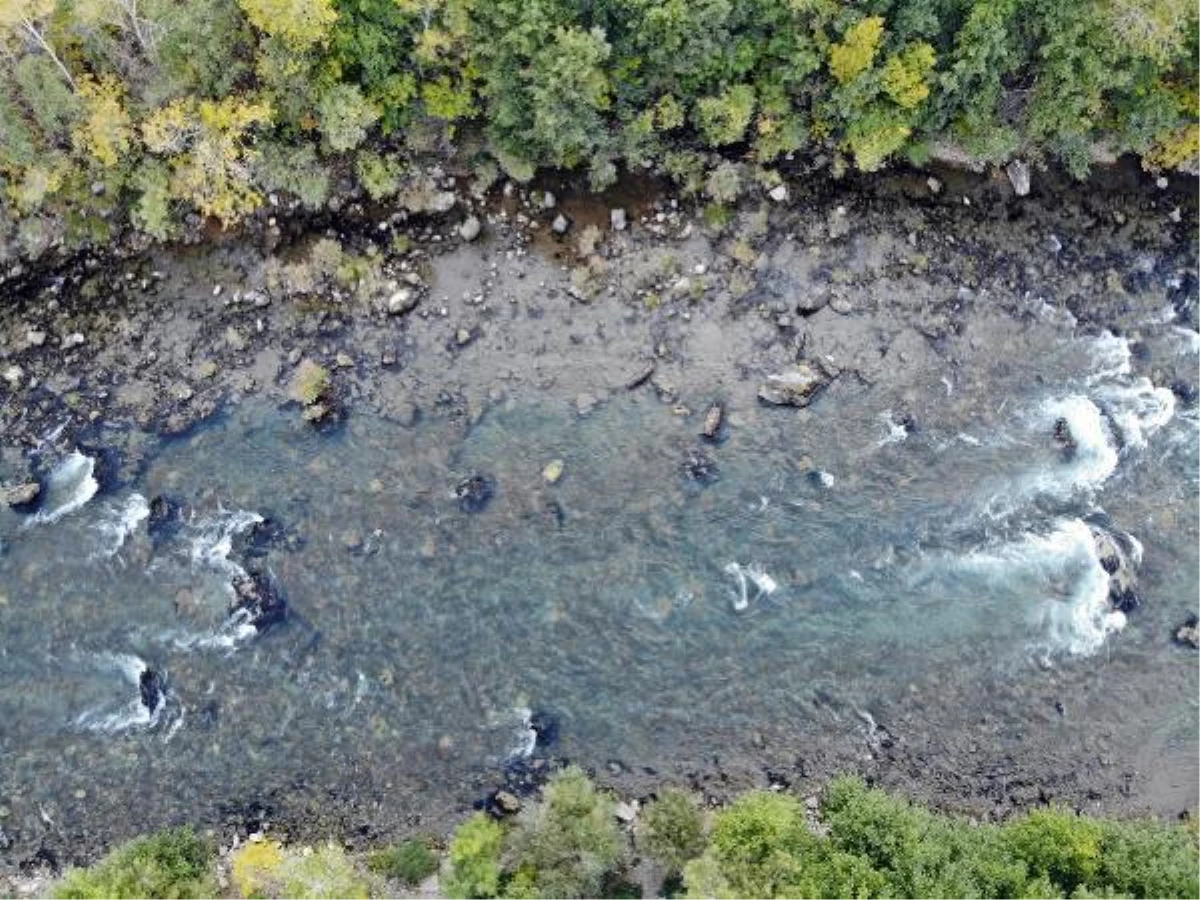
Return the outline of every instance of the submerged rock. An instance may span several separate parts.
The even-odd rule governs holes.
[[[536,738],[535,749],[539,747],[548,747],[556,743],[559,735],[559,722],[554,715],[544,710],[538,710],[531,714],[529,720],[529,727],[534,733]]]
[[[716,464],[702,449],[692,447],[686,451],[683,466],[684,473],[690,480],[703,484],[710,484],[719,479],[719,472]]]
[[[474,474],[456,484],[453,495],[458,499],[460,509],[468,513],[476,513],[484,510],[494,495],[495,489],[495,483],[491,477],[480,474]]]
[[[830,381],[827,375],[815,366],[806,362],[801,362],[792,370],[769,376],[758,388],[758,399],[771,405],[802,407],[808,406]]]
[[[147,529],[153,543],[157,544],[172,538],[182,524],[182,505],[174,499],[164,495],[157,495],[149,501],[149,511],[147,519]]]

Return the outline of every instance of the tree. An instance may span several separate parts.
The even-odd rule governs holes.
[[[337,17],[331,0],[239,0],[240,5],[253,25],[267,35],[278,37],[294,50],[304,50],[328,40]]]

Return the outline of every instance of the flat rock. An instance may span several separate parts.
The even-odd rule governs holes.
[[[37,482],[26,482],[0,486],[0,503],[13,507],[21,506],[29,504],[36,500],[42,490]]]
[[[1015,194],[1022,197],[1029,194],[1031,187],[1031,175],[1029,165],[1022,160],[1014,160],[1009,163],[1005,169]]]
[[[828,377],[816,367],[806,362],[800,362],[794,369],[770,376],[758,388],[758,398],[767,404],[782,406],[806,407],[829,382]]]
[[[390,295],[387,301],[387,312],[392,315],[402,315],[408,313],[416,307],[418,300],[416,292],[411,287],[405,287],[397,290]]]

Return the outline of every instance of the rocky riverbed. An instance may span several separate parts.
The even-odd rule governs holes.
[[[262,739],[221,787],[214,768],[175,804],[161,800],[190,770],[137,743],[145,732],[181,741],[210,714],[203,741],[239,742],[201,697],[222,666],[170,659],[177,692],[144,664],[134,675],[147,721],[97,749],[97,736],[48,725],[45,742],[72,762],[51,785],[32,745],[38,700],[7,701],[19,725],[1,739],[8,772],[0,777],[0,859],[6,868],[83,859],[115,840],[193,810],[200,825],[246,831],[268,820],[297,834],[335,833],[359,842],[445,824],[501,786],[519,790],[562,755],[583,761],[629,796],[668,779],[691,784],[715,801],[748,784],[816,785],[833,772],[856,770],[949,807],[995,817],[1051,798],[1109,812],[1175,813],[1194,805],[1197,783],[1194,649],[1173,639],[1195,608],[1196,477],[1197,274],[1195,181],[1161,183],[1119,166],[1082,186],[1043,175],[1020,197],[1008,176],[917,171],[858,181],[796,183],[729,208],[699,208],[658,185],[631,182],[599,198],[551,181],[479,198],[454,193],[439,215],[353,204],[323,221],[277,216],[257,231],[117,258],[81,257],[55,271],[11,278],[0,312],[0,549],[0,626],[35,643],[49,610],[35,587],[60,570],[25,523],[63,508],[52,475],[74,451],[90,461],[96,502],[147,501],[121,563],[148,575],[123,589],[170,587],[176,617],[194,624],[200,589],[163,566],[179,534],[150,529],[215,516],[232,492],[221,469],[243,467],[240,500],[275,506],[260,547],[231,547],[240,576],[219,567],[256,629],[289,589],[288,664],[305,669],[311,633],[339,660],[364,647],[363,678],[400,704],[376,709],[378,736],[398,710],[464,703],[482,718],[504,705],[495,686],[484,704],[463,684],[439,699],[414,667],[395,690],[365,625],[390,609],[377,591],[384,574],[402,584],[504,584],[526,566],[540,598],[557,576],[581,593],[619,573],[622,547],[661,594],[636,600],[656,628],[692,603],[714,607],[698,626],[715,642],[725,616],[782,597],[799,597],[825,646],[858,627],[865,649],[843,668],[787,626],[768,626],[737,655],[714,658],[709,693],[729,706],[675,719],[653,707],[628,735],[618,728],[619,700],[588,714],[588,689],[623,696],[609,669],[547,701],[549,718],[510,725],[533,736],[517,767],[452,733],[462,722],[395,734],[440,761],[428,767],[380,744],[311,741],[313,758],[265,762],[283,738]],[[895,640],[869,613],[825,612],[820,599],[856,595],[848,576],[802,560],[807,542],[885,595],[914,598],[904,615],[943,615],[918,600],[952,595],[996,560],[1028,560],[1037,541],[1061,541],[1102,567],[1104,609],[1049,633],[1055,646],[958,677],[966,658]],[[790,517],[751,528],[771,571],[723,557],[691,585],[675,563],[733,551],[727,502],[757,506]],[[967,520],[969,491],[1021,457],[1042,455],[1071,491],[1010,478],[950,537],[939,520]],[[623,660],[619,639],[585,637],[614,625],[582,614],[571,654]],[[53,668],[86,639],[64,614],[40,664]],[[954,487],[946,446],[999,447]],[[950,549],[973,568],[950,587],[922,562]],[[1005,597],[1086,576],[1035,566]],[[352,665],[321,673],[337,706],[356,696]],[[221,719],[252,726],[253,694],[224,694]],[[8,647],[0,671],[24,685],[37,664]],[[488,656],[459,666],[483,683],[506,665]],[[509,654],[535,654],[545,635],[508,634]],[[858,509],[890,522],[886,542],[854,544],[876,525]],[[546,671],[569,683],[572,669],[549,650]],[[1042,428],[1030,400],[1045,389],[1052,413]],[[637,633],[634,655],[674,652]],[[562,554],[556,563],[518,549],[522,541]],[[791,666],[803,682],[772,684],[772,671]],[[692,637],[678,652],[709,654],[713,645]],[[1142,463],[1142,446],[1179,464]],[[644,521],[622,518],[648,493]],[[549,602],[546,624],[572,618]],[[1120,721],[1128,704],[1141,704],[1141,719]],[[760,698],[739,680],[764,679]],[[778,642],[800,641],[772,661]]]

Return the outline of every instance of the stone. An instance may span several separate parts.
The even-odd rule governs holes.
[[[544,191],[542,204],[543,208],[548,210],[556,207],[557,203],[557,198],[551,191]]]
[[[719,402],[714,402],[706,412],[702,428],[701,435],[706,439],[714,442],[719,439],[724,419],[724,406]]]
[[[260,572],[253,572],[238,576],[233,580],[234,599],[230,609],[231,618],[245,621],[254,626],[257,631],[262,632],[275,625],[285,621],[287,607],[286,600],[276,584],[270,576]]]
[[[351,529],[344,532],[341,537],[342,546],[349,551],[357,551],[361,549],[363,545],[363,539],[362,535],[359,531]]]
[[[501,790],[496,792],[492,798],[492,804],[497,811],[502,815],[514,815],[521,810],[521,802],[519,798],[510,792]]]
[[[1200,617],[1193,613],[1176,629],[1173,637],[1176,643],[1200,650]]]
[[[788,198],[788,190],[785,184],[780,184],[771,189],[768,193],[768,197],[773,201],[777,203],[784,203]]]
[[[36,500],[42,490],[37,482],[23,482],[25,483],[7,484],[0,486],[0,502],[11,507],[18,507],[30,504]]]
[[[1132,546],[1125,535],[1093,527],[1092,534],[1096,548],[1097,556],[1103,569],[1109,576],[1109,601],[1113,609],[1127,614],[1141,605],[1141,599],[1137,592],[1137,582],[1135,566],[1136,558]]]
[[[847,315],[852,312],[853,307],[850,301],[842,297],[836,297],[829,302],[829,308],[834,312],[840,315]]]
[[[631,802],[622,801],[617,803],[613,810],[616,818],[623,823],[630,824],[634,822],[638,816],[638,808],[635,801]]]
[[[402,315],[412,311],[419,301],[416,293],[411,287],[403,287],[392,293],[387,300],[387,312],[391,315]]]
[[[144,668],[139,677],[139,695],[141,704],[153,715],[159,708],[165,699],[166,687],[163,677],[157,672],[149,668]]]
[[[542,472],[542,477],[547,483],[554,484],[560,480],[564,472],[564,462],[560,459],[555,459],[547,463]]]
[[[484,510],[494,495],[495,487],[494,480],[489,476],[481,474],[474,474],[459,482],[455,487],[454,494],[458,501],[461,510],[468,513],[476,513]]]
[[[4,380],[13,388],[19,387],[24,378],[24,371],[19,365],[13,364],[5,369],[3,373]]]
[[[36,329],[28,329],[26,336],[26,341],[29,347],[40,347],[44,345],[47,339],[47,332]]]
[[[353,358],[343,351],[339,351],[335,357],[335,364],[338,368],[347,369],[353,368],[355,364]]]
[[[482,230],[482,224],[480,220],[477,216],[471,215],[460,224],[459,231],[460,236],[464,241],[471,242],[478,238]]]
[[[942,191],[943,187],[941,180],[933,176],[929,176],[926,181],[926,184],[931,194],[936,195]]]
[[[1029,165],[1022,160],[1014,159],[1007,165],[1005,170],[1016,195],[1021,197],[1029,195],[1031,187],[1031,175]]]
[[[624,231],[627,227],[627,212],[622,208],[615,208],[610,211],[610,224],[612,229],[616,231]]]
[[[683,464],[683,471],[689,480],[702,484],[711,484],[719,479],[718,469],[714,461],[702,450],[698,448],[689,448],[685,453],[685,458]]]
[[[806,362],[801,362],[792,370],[769,376],[759,387],[757,397],[768,405],[803,407],[808,406],[829,381],[826,375],[816,367]]]
[[[473,339],[473,334],[470,329],[459,327],[455,333],[455,342],[457,346],[462,347],[468,345]]]
[[[74,332],[62,338],[62,347],[65,349],[70,349],[74,347],[82,345],[86,339],[82,333],[78,332]]]
[[[231,326],[226,329],[225,336],[225,341],[229,348],[235,351],[241,351],[245,349],[247,345],[247,339],[235,328]]]
[[[656,368],[654,362],[647,362],[625,378],[624,383],[627,390],[634,390],[647,382],[654,374]]]
[[[569,230],[571,224],[569,219],[561,213],[556,216],[551,225],[552,229],[556,234],[563,235]]]
[[[581,416],[585,416],[591,413],[595,409],[599,402],[596,397],[588,393],[581,393],[576,397],[575,404],[576,412]]]

